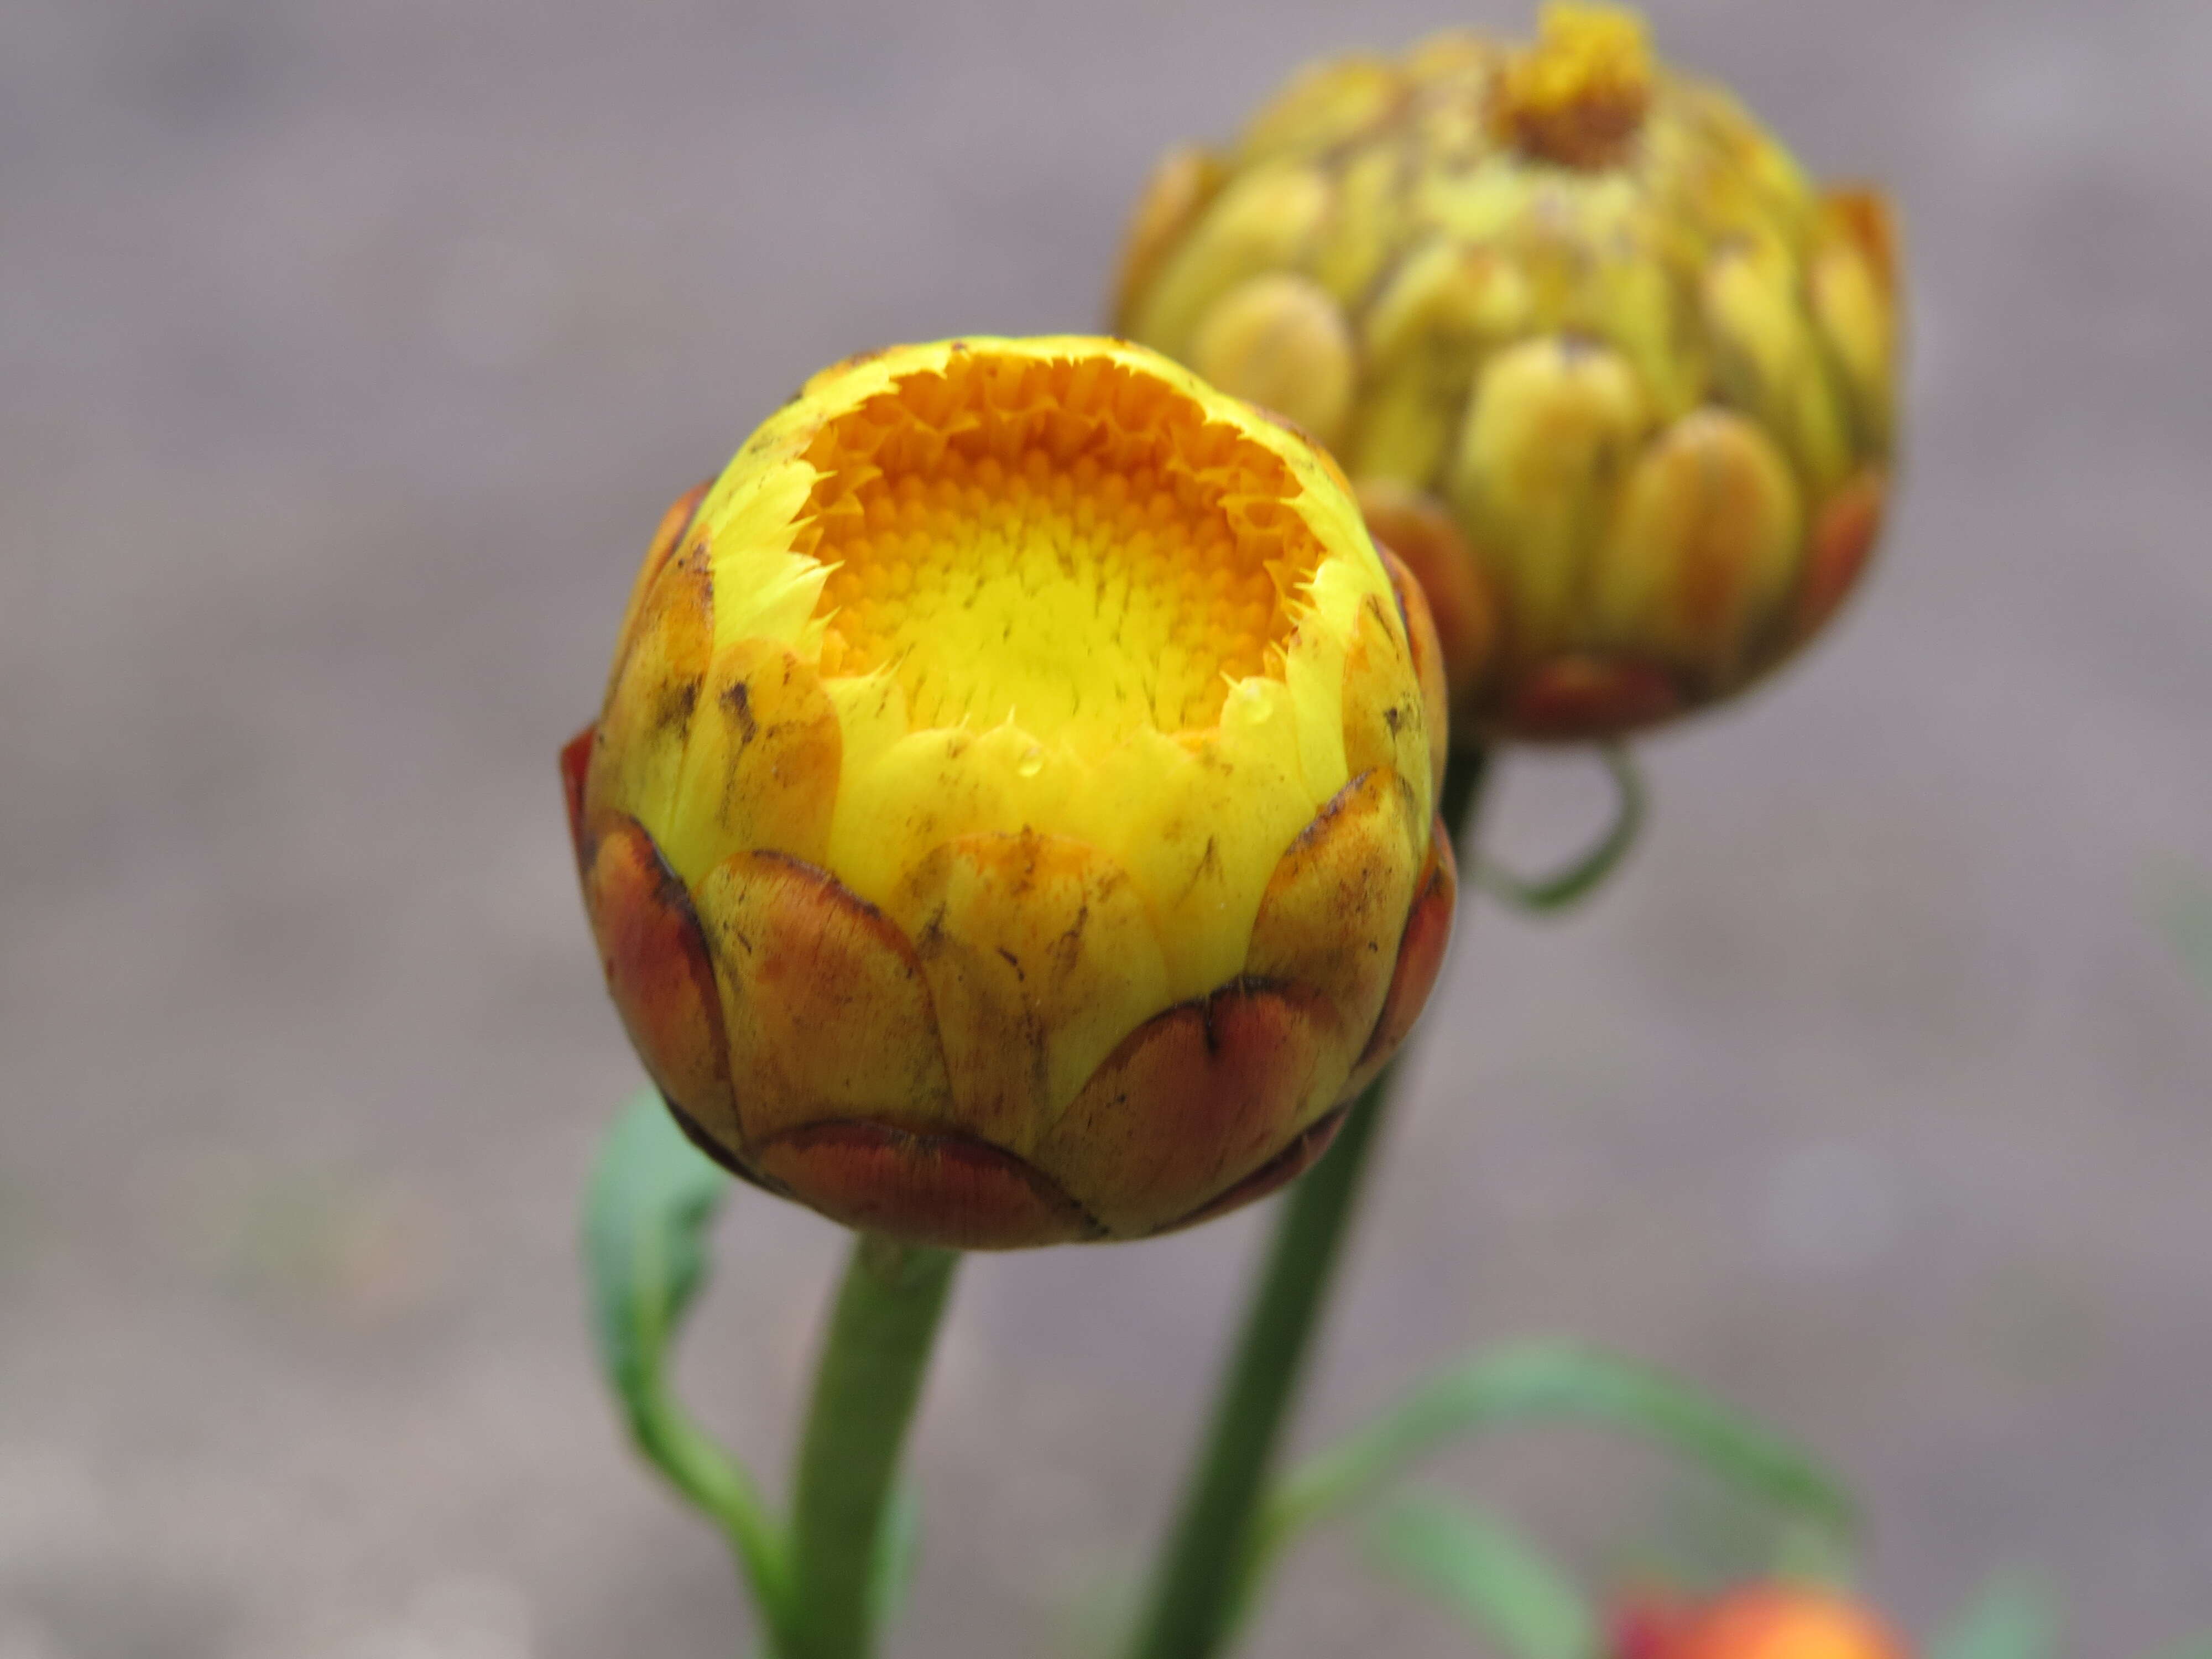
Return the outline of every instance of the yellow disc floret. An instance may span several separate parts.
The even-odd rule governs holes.
[[[840,674],[887,670],[900,684],[915,724],[949,726],[1012,720],[1039,738],[1111,743],[1135,726],[1174,732],[1214,726],[1231,684],[1262,673],[1293,627],[1292,609],[1322,557],[1310,527],[1274,504],[1291,490],[1289,467],[1268,449],[1219,428],[1153,422],[1186,399],[1115,367],[1071,400],[1072,364],[1041,364],[1009,377],[1006,392],[1027,406],[996,413],[995,433],[980,422],[989,388],[965,356],[940,374],[919,374],[825,426],[806,457],[823,475],[810,500],[811,555],[830,564],[829,644]],[[1114,420],[1116,395],[1134,432]]]

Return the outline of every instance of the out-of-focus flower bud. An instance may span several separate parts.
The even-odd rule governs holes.
[[[1441,653],[1420,587],[1373,545],[1343,475],[1306,437],[1147,350],[1101,339],[955,341],[860,357],[822,373],[750,438],[722,476],[671,510],[637,579],[601,717],[562,756],[585,897],[614,1000],[649,1073],[692,1137],[738,1174],[847,1223],[910,1241],[987,1249],[1152,1234],[1231,1209],[1289,1180],[1324,1149],[1346,1104],[1405,1037],[1439,969],[1455,896],[1450,847],[1435,816],[1447,717]]]
[[[1632,1607],[1618,1622],[1612,1646],[1613,1659],[1906,1659],[1907,1648],[1875,1614],[1860,1604],[1834,1593],[1807,1586],[1770,1584],[1740,1588],[1703,1604],[1685,1607],[1656,1601]]]
[[[1370,507],[1373,530],[1417,568],[1436,607],[1460,732],[1474,739],[1609,738],[1729,696],[1806,641],[1850,589],[1877,537],[1891,470],[1899,320],[1894,234],[1882,199],[1860,189],[1822,191],[1728,94],[1656,63],[1633,12],[1564,3],[1546,8],[1538,40],[1519,47],[1465,33],[1437,37],[1395,63],[1361,58],[1316,66],[1291,82],[1224,155],[1180,149],[1158,172],[1134,219],[1116,299],[1116,328],[1190,364],[1224,390],[1277,409],[1337,451]]]

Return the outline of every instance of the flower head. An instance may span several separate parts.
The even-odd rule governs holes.
[[[1102,339],[965,340],[856,357],[821,374],[753,435],[720,477],[672,509],[638,577],[600,720],[564,757],[587,902],[616,1002],[649,1071],[693,1135],[740,1173],[850,1223],[907,1238],[980,1248],[1146,1234],[1227,1207],[1290,1176],[1324,1146],[1337,1109],[1395,1048],[1433,980],[1449,922],[1453,875],[1433,815],[1445,720],[1438,655],[1419,591],[1378,556],[1341,474],[1304,437],[1146,350]]]
[[[1655,58],[1635,14],[1606,6],[1555,4],[1530,45],[1441,35],[1396,63],[1361,57],[1314,67],[1262,109],[1226,155],[1184,149],[1164,160],[1135,216],[1115,304],[1116,328],[1304,424],[1345,459],[1378,535],[1412,564],[1434,605],[1461,730],[1480,738],[1614,736],[1727,696],[1786,657],[1820,627],[1853,583],[1875,539],[1891,470],[1898,301],[1893,231],[1881,198],[1860,189],[1822,192],[1724,91],[1674,75]]]

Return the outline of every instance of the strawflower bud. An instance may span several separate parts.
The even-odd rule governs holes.
[[[737,1173],[845,1223],[913,1242],[987,1249],[1149,1235],[1233,1208],[1292,1177],[1324,1149],[1348,1101],[1395,1050],[1435,981],[1454,909],[1452,852],[1434,813],[1446,732],[1441,657],[1419,587],[1375,550],[1342,474],[1302,434],[1146,350],[1103,339],[953,341],[858,357],[822,373],[750,438],[721,476],[671,509],[638,576],[601,717],[562,756],[586,904],[615,1003],[649,1073],[694,1140]]]
[[[1833,1592],[1802,1585],[1765,1584],[1740,1588],[1696,1607],[1680,1607],[1656,1601],[1632,1608],[1619,1623],[1613,1645],[1613,1659],[1907,1659],[1907,1648],[1875,1614],[1860,1604]]]
[[[1220,387],[1297,420],[1343,459],[1382,538],[1426,586],[1446,653],[1457,732],[1473,739],[1601,738],[1649,726],[1731,695],[1810,638],[1851,587],[1877,537],[1891,472],[1899,324],[1894,234],[1883,200],[1863,189],[1821,190],[1723,90],[1674,75],[1654,58],[1637,15],[1606,6],[1548,5],[1535,43],[1516,46],[1462,33],[1434,38],[1397,63],[1361,57],[1312,67],[1263,108],[1226,155],[1179,149],[1158,170],[1133,222],[1115,302],[1116,330],[1187,362]]]

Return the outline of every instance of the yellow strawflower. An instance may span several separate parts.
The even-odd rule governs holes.
[[[1538,40],[1516,46],[1462,33],[1435,38],[1397,62],[1359,57],[1310,68],[1258,113],[1226,155],[1184,149],[1164,159],[1134,216],[1115,308],[1116,329],[1303,424],[1345,462],[1378,536],[1404,556],[1428,589],[1446,655],[1458,731],[1476,738],[1614,736],[1728,696],[1803,643],[1850,589],[1875,538],[1891,472],[1898,318],[1893,231],[1881,198],[1864,190],[1820,191],[1724,90],[1674,74],[1654,59],[1636,14],[1604,6],[1547,6]]]
[[[952,341],[858,357],[821,374],[753,434],[720,477],[671,509],[638,576],[601,717],[563,756],[586,897],[614,999],[650,1073],[692,1135],[740,1174],[848,1223],[907,1239],[982,1249],[1152,1233],[1234,1206],[1292,1176],[1324,1146],[1341,1107],[1401,1041],[1432,982],[1449,927],[1454,876],[1433,802],[1445,742],[1442,666],[1419,589],[1377,554],[1341,474],[1305,437],[1140,347],[1076,338]]]

